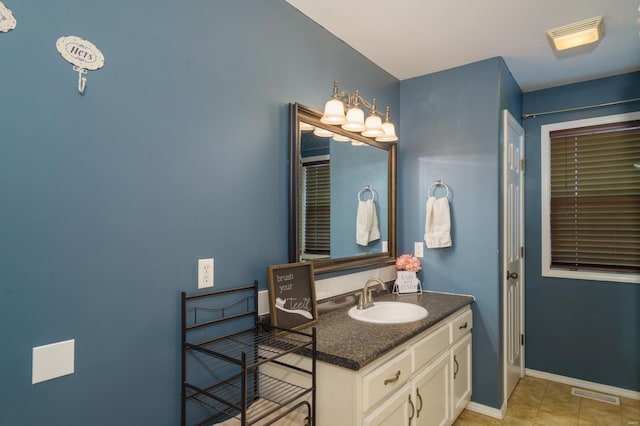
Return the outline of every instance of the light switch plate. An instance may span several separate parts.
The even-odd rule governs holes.
[[[32,384],[34,384],[74,373],[75,343],[75,339],[69,340],[41,346],[32,348]]]
[[[263,290],[258,292],[258,314],[261,315],[269,314],[270,310],[270,309],[269,302],[270,304],[268,292],[267,290]]]
[[[423,242],[414,242],[414,251],[415,257],[422,258],[424,257],[423,246],[424,248]]]

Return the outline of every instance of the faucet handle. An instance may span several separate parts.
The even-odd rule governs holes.
[[[356,295],[358,299],[357,304],[357,309],[360,310],[364,309],[364,305],[365,303],[364,298],[365,300],[364,293],[365,292],[360,292],[356,294]]]

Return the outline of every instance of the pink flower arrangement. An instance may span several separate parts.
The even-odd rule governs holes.
[[[402,270],[407,271],[416,272],[421,270],[421,264],[419,259],[408,254],[403,254],[396,259],[396,263],[395,265],[397,270]]]

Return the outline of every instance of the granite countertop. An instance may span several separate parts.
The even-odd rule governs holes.
[[[315,326],[317,331],[317,360],[329,363],[353,370],[359,370],[385,353],[432,327],[448,316],[474,301],[472,296],[461,295],[433,292],[426,292],[419,294],[384,294],[374,298],[374,302],[392,300],[417,304],[426,308],[428,312],[427,318],[417,321],[399,324],[376,324],[356,320],[349,317],[347,312],[355,303],[347,303],[346,307],[342,307],[319,314],[318,321]]]

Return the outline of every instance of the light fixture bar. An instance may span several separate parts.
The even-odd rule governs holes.
[[[394,142],[398,140],[395,131],[395,126],[389,121],[389,107],[387,106],[384,124],[376,108],[376,100],[374,99],[370,102],[359,94],[359,90],[352,93],[346,90],[340,91],[338,85],[338,81],[335,80],[333,86],[333,93],[329,100],[326,102],[324,112],[320,120],[323,123],[333,125],[340,125],[343,129],[354,132],[361,132],[363,136],[374,138],[379,142]],[[370,110],[370,112],[365,121],[364,113],[360,107],[360,103]]]

